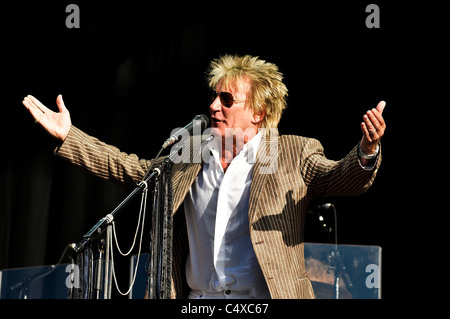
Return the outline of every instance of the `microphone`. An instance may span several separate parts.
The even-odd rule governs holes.
[[[201,114],[195,116],[192,121],[183,128],[177,131],[173,134],[166,140],[162,146],[162,149],[164,149],[176,142],[180,140],[183,133],[187,132],[186,131],[190,134],[192,134],[194,129],[194,126],[198,127],[199,124],[200,126],[200,132],[204,130],[209,124],[209,118],[205,115]]]
[[[325,204],[321,204],[314,206],[305,213],[310,214],[319,213],[320,211],[324,211],[329,209],[335,206],[331,203],[323,203]]]

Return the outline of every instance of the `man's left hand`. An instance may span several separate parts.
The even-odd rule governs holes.
[[[378,144],[386,129],[386,125],[382,115],[386,102],[380,101],[376,107],[371,110],[368,110],[363,117],[363,121],[361,124],[361,128],[363,135],[360,145],[361,149],[366,155],[370,155],[375,153]]]

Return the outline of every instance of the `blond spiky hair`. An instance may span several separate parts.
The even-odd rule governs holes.
[[[262,125],[266,129],[266,133],[270,134],[271,129],[277,128],[279,122],[283,111],[286,107],[287,88],[283,82],[283,76],[276,65],[255,57],[248,55],[243,56],[231,55],[225,55],[212,61],[209,68],[208,76],[209,86],[214,89],[221,80],[225,89],[236,85],[243,80],[247,80],[250,85],[250,92],[247,98],[247,103],[252,109],[255,114],[260,114],[265,111],[265,116]]]

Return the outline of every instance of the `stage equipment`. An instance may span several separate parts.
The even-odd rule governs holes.
[[[179,156],[179,153],[185,145],[190,146],[189,151],[193,150],[191,134],[200,135],[209,123],[209,119],[204,115],[197,115],[188,125],[172,134],[164,143],[152,162],[143,179],[129,195],[110,213],[101,219],[84,235],[82,240],[74,247],[75,254],[73,261],[80,270],[80,277],[81,283],[78,289],[74,286],[69,292],[69,297],[76,299],[110,299],[113,278],[119,293],[125,295],[130,292],[135,281],[135,276],[128,290],[124,293],[119,289],[114,268],[113,236],[118,247],[117,238],[114,225],[116,215],[141,192],[141,198],[140,213],[133,244],[131,248],[127,253],[123,253],[118,249],[123,256],[129,255],[133,249],[141,224],[138,256],[141,256],[142,240],[144,228],[148,188],[153,189],[152,208],[152,222],[150,252],[148,261],[147,292],[150,299],[165,299],[170,298],[172,262],[172,182],[171,177],[172,165]],[[184,143],[180,142],[174,145],[170,154],[162,160],[154,167],[157,160],[164,149],[176,142],[182,140],[183,137],[189,137]],[[99,257],[94,261],[94,255]],[[102,235],[106,232],[106,236]]]

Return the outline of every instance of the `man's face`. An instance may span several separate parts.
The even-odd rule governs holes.
[[[250,88],[250,84],[246,80],[241,80],[235,85],[230,86],[226,91],[224,87],[223,89],[222,80],[218,83],[215,89],[218,94],[223,91],[231,93],[236,101],[229,107],[223,106],[218,95],[210,106],[211,126],[214,133],[222,136],[223,137],[230,134],[228,129],[242,129],[242,131],[247,132],[253,128],[255,133],[250,135],[256,134],[257,126],[255,129],[255,124],[258,125],[259,121],[254,117],[251,107],[246,106],[247,94]]]

